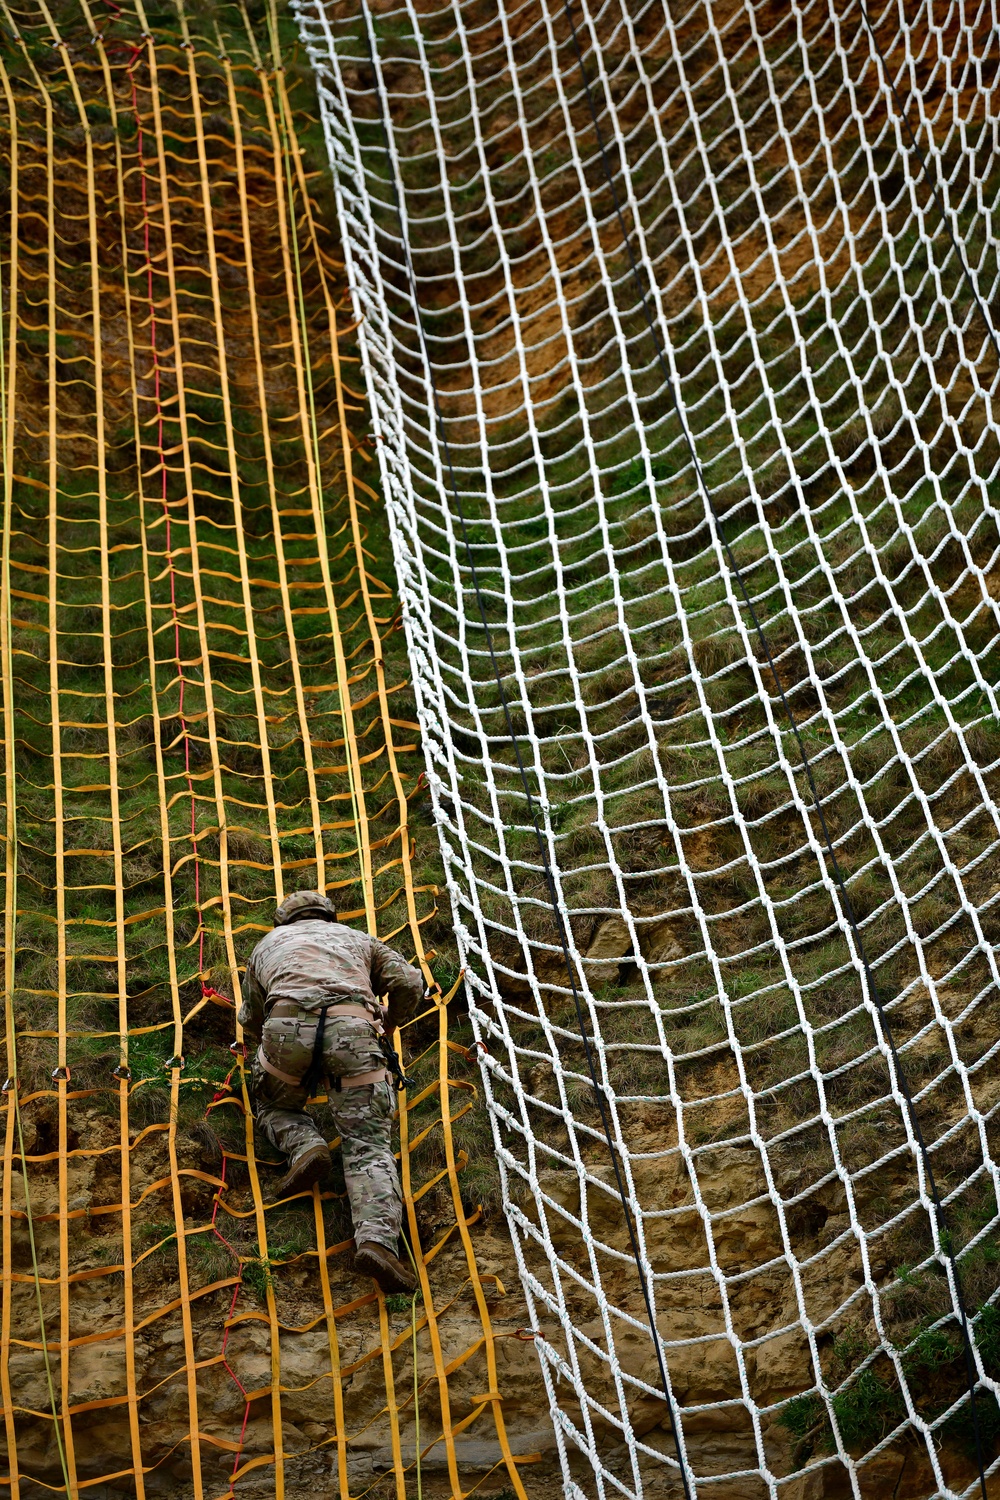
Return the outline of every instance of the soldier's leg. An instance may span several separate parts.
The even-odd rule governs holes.
[[[311,1116],[305,1110],[304,1090],[295,1090],[266,1074],[254,1064],[253,1097],[255,1119],[265,1137],[281,1152],[288,1156],[290,1165],[304,1152],[322,1142],[322,1136]]]
[[[376,1243],[396,1254],[402,1218],[402,1200],[398,1172],[391,1145],[392,1124],[395,1111],[394,1091],[388,1082],[356,1088],[344,1088],[329,1095],[334,1120],[341,1137],[344,1176],[349,1198],[356,1244]]]
[[[255,1118],[264,1135],[279,1150],[288,1155],[290,1172],[303,1157],[326,1146],[320,1131],[306,1109],[307,1091],[302,1086],[286,1082],[267,1072],[255,1056],[251,1066]],[[293,1077],[304,1077],[311,1060],[312,1031],[308,1036],[300,1036],[297,1018],[268,1019],[264,1029],[261,1046],[268,1061]]]
[[[328,1096],[334,1120],[341,1137],[344,1172],[351,1208],[356,1243],[373,1242],[395,1251],[401,1226],[402,1204],[398,1174],[391,1146],[392,1123],[395,1111],[395,1092],[387,1082],[353,1088],[331,1089]],[[325,1065],[332,1076],[346,1078],[385,1066],[374,1025],[360,1017],[331,1018],[325,1038]]]

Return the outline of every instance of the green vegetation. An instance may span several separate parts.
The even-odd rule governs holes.
[[[464,57],[450,35],[427,41],[454,93],[444,180],[476,306],[473,350],[448,248],[440,158],[403,13],[373,20],[394,61],[393,102],[426,320],[468,533],[512,716],[551,839],[623,1132],[645,1131],[648,1152],[688,1147],[707,1181],[722,1149],[765,1152],[788,1202],[793,1242],[815,1253],[851,1213],[868,1235],[885,1312],[912,1397],[933,1421],[959,1397],[965,1380],[940,1252],[955,1249],[984,1360],[996,1362],[996,1200],[975,1174],[983,1149],[972,1131],[957,1132],[933,1159],[950,1229],[933,1243],[875,1018],[831,884],[796,740],[730,564],[743,577],[802,746],[926,1137],[932,1145],[966,1106],[928,976],[966,1066],[980,1061],[1000,1025],[991,954],[1000,937],[991,867],[998,782],[996,438],[951,326],[972,316],[956,267],[916,232],[902,194],[876,231],[869,164],[837,135],[856,260],[842,251],[842,226],[797,265],[790,249],[818,224],[841,224],[831,181],[815,192],[808,226],[782,159],[729,154],[721,110],[697,149],[673,111],[673,76],[656,79],[677,169],[668,203],[648,120],[625,143],[649,256],[662,280],[684,422],[673,407],[621,246],[603,241],[604,282],[582,223],[573,153],[594,143],[580,99],[538,133],[538,191],[499,111],[510,82],[499,70],[478,92],[485,156],[530,353],[524,370],[509,327],[493,222],[476,172]],[[187,74],[173,9],[146,13],[161,43],[166,136],[184,245],[170,288],[156,260],[154,305],[175,301],[194,342],[182,420],[163,327],[161,403],[152,405],[153,356],[142,342],[139,416],[131,409],[125,290],[144,340],[149,309],[130,86],[116,61],[116,127],[80,11],[62,2],[55,13],[84,82],[102,202],[117,202],[116,146],[129,165],[126,232],[110,210],[99,225],[106,368],[106,537],[98,522],[86,202],[78,186],[60,199],[59,377],[59,469],[50,542],[45,223],[25,216],[18,358],[20,409],[12,538],[19,879],[16,1016],[22,1089],[46,1088],[64,1015],[74,1087],[115,1113],[123,1035],[134,1130],[176,1124],[183,1159],[209,1178],[225,1163],[228,1204],[250,1203],[244,1120],[233,1107],[209,1109],[231,1068],[232,1012],[213,1001],[196,1012],[204,979],[225,993],[271,911],[276,845],[287,884],[317,881],[317,833],[335,900],[356,920],[362,902],[333,645],[307,483],[314,448],[362,753],[381,745],[372,660],[348,527],[321,264],[342,298],[322,130],[288,15],[277,22],[294,120],[321,237],[302,249],[302,311],[286,285],[274,220],[255,208],[250,232],[268,354],[265,401],[258,391],[242,253],[219,277],[232,414],[226,425]],[[449,524],[436,477],[413,476],[460,779],[452,788],[477,846],[472,942],[496,964],[496,1005],[517,1048],[540,1167],[607,1163],[564,965],[463,552],[439,544]],[[224,54],[233,64],[251,197],[282,198],[255,47],[273,64],[269,16],[257,1],[190,11],[207,136],[223,164],[212,184],[217,246],[243,245]],[[251,1217],[223,1221],[229,1250],[201,1231],[183,1240],[199,1285],[224,1278],[239,1258],[243,1285],[258,1301],[285,1294],[315,1246],[312,1219],[299,1207],[269,1215],[266,1247]],[[867,1305],[851,1312],[864,1329],[828,1328],[832,1416],[848,1450],[870,1448],[906,1410],[890,1360],[875,1351]],[[363,416],[354,417],[354,462],[365,489],[361,528],[394,718],[410,726],[416,715],[392,585],[388,526]],[[462,1211],[498,1213],[497,1157],[473,1059],[450,1054]],[[446,917],[433,914],[441,870],[415,751],[404,751],[420,913],[442,985],[459,973]],[[382,932],[403,931],[397,804],[381,757],[364,766]],[[26,54],[44,74],[66,150],[81,153],[85,128],[50,38],[33,26]],[[439,1095],[431,1092],[409,1117],[413,1173],[426,1181],[444,1167]],[[801,1461],[831,1442],[826,1405],[806,1392],[782,1409]],[[376,164],[383,150],[359,31],[339,33],[361,95],[358,131]],[[417,1230],[428,1245],[453,1231],[456,1206],[446,1177],[418,1201]],[[137,1214],[137,1236],[158,1276],[178,1248],[155,1208]],[[435,1017],[406,1035],[418,1085],[437,1077]],[[315,425],[301,422],[292,333],[307,341]],[[321,1201],[327,1246],[349,1237],[341,1181]],[[972,259],[990,254],[971,197],[957,212]],[[746,118],[770,108],[761,81],[735,63]],[[479,427],[462,383],[474,357],[489,379]],[[556,282],[585,375],[569,389]],[[216,1184],[191,1177],[184,1208],[208,1221]],[[758,186],[782,235],[776,268],[759,231]],[[612,223],[611,194],[596,172],[585,187],[598,222]],[[36,98],[21,144],[43,162],[43,114]],[[113,828],[121,827],[122,965],[120,984]],[[549,264],[537,228],[539,203],[563,236]],[[399,362],[410,418],[426,395],[403,354]],[[637,931],[587,957],[624,909]],[[967,1442],[967,1405],[942,1425],[950,1442]],[[559,1058],[539,1038],[538,986]],[[509,394],[527,380],[534,431]],[[26,98],[34,87],[27,59],[9,63]],[[136,76],[150,159],[148,78]],[[1000,1423],[984,1395],[980,1423],[992,1443]],[[721,246],[737,238],[745,260],[726,270]],[[295,183],[292,221],[304,237],[304,201]],[[691,447],[729,549],[709,516]],[[679,203],[695,224],[682,254]],[[524,1141],[508,1130],[503,1143],[523,1163]],[[839,129],[843,100],[819,99]],[[262,1151],[265,1196],[278,1164]],[[356,341],[340,349],[358,381]],[[377,217],[397,232],[388,194]],[[458,649],[460,617],[475,656]]]
[[[387,1295],[385,1299],[386,1308],[389,1313],[395,1315],[404,1313],[409,1314],[414,1306],[415,1302],[420,1300],[419,1290],[412,1295],[404,1293]]]
[[[265,1260],[250,1260],[241,1265],[241,1285],[260,1303],[266,1303],[268,1291],[274,1286],[271,1264]]]
[[[915,194],[932,229],[937,215],[927,182],[902,172],[882,99],[861,90],[865,147],[825,45],[788,19],[760,40],[734,23],[724,58],[735,92],[722,98],[723,52],[690,18],[674,54],[655,6],[635,18],[638,49],[602,33],[622,135],[605,115],[604,133],[643,285],[654,278],[662,297],[671,382],[653,346],[567,37],[557,33],[568,103],[553,98],[550,54],[535,36],[478,32],[471,59],[452,59],[443,22],[398,11],[376,19],[426,340],[434,363],[456,494],[443,497],[411,385],[416,516],[457,771],[441,802],[473,846],[460,880],[474,953],[491,965],[491,1005],[517,1052],[518,1091],[495,1088],[517,1125],[501,1138],[526,1171],[607,1170],[607,1153],[535,835],[508,733],[508,709],[570,924],[624,1138],[661,1153],[672,1205],[694,1202],[682,1143],[714,1204],[782,1195],[785,1229],[805,1266],[836,1240],[818,1302],[825,1340],[841,1345],[848,1306],[870,1351],[878,1341],[870,1298],[850,1306],[865,1271],[852,1223],[865,1235],[884,1323],[919,1397],[962,1377],[963,1358],[926,1331],[950,1308],[945,1257],[956,1255],[968,1307],[984,1307],[997,1288],[996,1199],[976,1130],[951,1128],[984,1092],[978,1068],[1000,1028],[993,951],[1000,939],[993,877],[1000,741],[996,480],[1000,450],[984,392],[996,378],[995,357],[948,239],[930,240],[911,212]],[[363,35],[348,17],[338,17],[338,47],[386,243],[397,233]],[[835,1376],[844,1442],[863,1449],[892,1427],[899,1393],[885,1360]],[[935,1240],[885,1046],[890,1029],[948,1216]],[[984,215],[966,199],[955,222],[970,265],[997,273]],[[385,282],[397,340],[414,324],[402,274]],[[828,834],[871,969],[866,979],[834,880]],[[786,90],[789,57],[813,48],[811,89]],[[995,197],[1000,176],[980,125],[970,145]],[[650,1216],[663,1211],[662,1177],[651,1170],[638,1191]],[[801,1438],[817,1421],[806,1395],[785,1410]],[[635,1313],[639,1289],[616,1261],[615,1292]],[[502,703],[479,616],[483,607],[505,689]],[[580,1246],[559,1246],[583,1277],[594,1274]],[[782,1255],[775,1222],[758,1253]],[[509,107],[516,64],[521,114],[514,127]],[[962,172],[951,142],[941,170]],[[580,1320],[596,1314],[582,1290]]]
[[[400,812],[383,745],[391,729],[415,840],[411,858],[418,916],[448,984],[459,974],[449,922],[435,910],[441,867],[420,777],[413,697],[395,593],[387,522],[363,409],[351,413],[361,553],[354,548],[338,422],[327,285],[341,328],[349,323],[326,152],[309,68],[303,65],[291,17],[277,19],[290,117],[283,112],[267,5],[187,7],[211,180],[211,212],[226,379],[224,388],[190,79],[176,8],[145,12],[155,39],[175,255],[169,280],[149,63],[117,44],[142,29],[130,9],[103,19],[114,109],[80,4],[64,0],[51,11],[84,101],[85,121],[40,12],[22,19],[26,47],[4,52],[18,108],[21,184],[46,181],[45,115],[38,80],[52,104],[61,160],[84,162],[86,123],[94,146],[98,241],[90,243],[85,169],[66,169],[55,203],[58,245],[55,491],[50,493],[48,273],[45,213],[20,200],[20,279],[12,538],[19,903],[14,1009],[18,1078],[27,1126],[48,1150],[60,1144],[45,1101],[63,1027],[72,1089],[71,1130],[117,1131],[124,1066],[134,1186],[169,1178],[167,1127],[175,1121],[183,1213],[197,1228],[182,1239],[194,1288],[232,1277],[238,1259],[250,1294],[289,1293],[303,1268],[315,1270],[316,1225],[301,1205],[267,1214],[267,1246],[258,1244],[246,1150],[232,1008],[201,985],[232,997],[238,971],[274,910],[276,850],[285,890],[317,883],[317,848],[332,897],[351,922],[365,919],[327,576],[330,580],[350,686],[370,834],[379,929],[411,954],[400,860]],[[140,1198],[132,1219],[139,1288],[176,1278],[178,1243],[168,1194]],[[237,124],[242,145],[265,388],[258,381],[237,171]],[[352,1232],[341,1180],[323,1200],[325,1244],[343,1246]],[[413,1125],[428,1130],[415,1171],[440,1172],[445,1158],[432,1097]],[[364,561],[393,724],[382,718],[358,558]],[[291,195],[301,284],[287,282],[277,206]],[[91,259],[100,260],[101,385],[93,365]],[[280,153],[291,118],[317,235],[312,237],[292,156]],[[255,1149],[266,1202],[282,1163],[260,1138]],[[436,1022],[420,1022],[412,1040],[436,1075]],[[337,345],[347,384],[359,384],[357,339],[349,333]],[[183,407],[170,326],[174,310],[184,333]],[[318,452],[320,509],[310,505],[310,463]],[[309,370],[302,395],[293,350],[297,337]],[[117,1201],[121,1186],[102,1176],[97,1200]],[[210,1233],[217,1181],[225,1178],[224,1204]],[[149,203],[150,288],[141,186]],[[132,80],[143,127],[142,163],[132,101]],[[95,403],[104,411],[103,472]],[[318,529],[325,529],[328,572],[321,563]]]
[[[123,267],[118,208],[99,223],[97,252],[105,263],[100,312],[108,338],[102,403],[113,437],[106,460],[108,550],[103,559],[94,467],[93,370],[84,335],[90,315],[90,250],[86,222],[59,223],[70,235],[60,283],[60,316],[83,331],[58,342],[82,382],[60,387],[60,431],[79,428],[75,449],[62,440],[57,494],[50,506],[45,422],[18,423],[12,561],[15,583],[31,584],[16,601],[15,641],[20,903],[16,1005],[23,1087],[37,1088],[54,1065],[56,1043],[30,1034],[58,1028],[58,995],[64,995],[69,1065],[82,1087],[102,1086],[117,1062],[120,998],[128,1003],[128,1060],[137,1099],[152,1099],[176,1046],[175,1020],[197,1005],[201,978],[227,992],[258,931],[268,927],[275,890],[270,803],[286,886],[315,882],[318,835],[335,898],[347,913],[363,907],[348,779],[342,770],[318,770],[314,815],[302,730],[308,722],[316,766],[343,763],[343,725],[332,637],[308,496],[307,454],[291,357],[268,358],[266,420],[256,390],[246,281],[226,275],[221,288],[239,501],[236,507],[208,290],[206,233],[196,195],[172,206],[191,254],[179,259],[175,279],[179,316],[208,316],[205,347],[186,372],[184,426],[170,359],[150,350],[140,208],[128,180],[124,225],[129,266]],[[379,748],[380,723],[366,622],[359,603],[334,407],[334,370],[319,270],[321,256],[340,296],[331,194],[310,76],[298,60],[293,22],[281,17],[288,89],[321,239],[315,247],[299,224],[308,345],[334,589],[354,678],[355,724],[362,753]],[[222,158],[232,157],[234,134],[216,27],[233,66],[249,193],[265,190],[274,155],[253,52],[268,36],[266,6],[252,4],[246,29],[236,5],[197,12],[199,100]],[[165,140],[179,182],[197,185],[198,161],[193,119],[175,12],[146,13],[161,40],[162,88],[180,113],[165,115]],[[285,302],[277,221],[254,223],[258,307],[268,320],[267,348],[288,349],[298,308]],[[185,1073],[212,1084],[226,1077],[233,1018],[211,1003],[184,1027]],[[393,716],[404,724],[414,718],[405,651],[386,588],[372,583]],[[17,375],[24,400],[47,384],[47,305],[24,283],[26,336],[18,342]],[[28,48],[53,102],[66,151],[82,149],[83,134],[67,79],[43,49]],[[398,813],[383,754],[365,772],[372,842],[391,851]],[[406,919],[393,852],[376,857],[373,892],[384,931]],[[118,205],[110,109],[88,101],[88,119],[98,134],[97,187]],[[362,495],[362,538],[373,574],[392,566],[384,510]],[[241,229],[235,181],[226,168],[212,202],[217,249]],[[24,149],[30,154],[42,117],[28,62],[15,53],[7,65],[25,98]],[[122,996],[116,985],[114,825],[120,827],[126,977]],[[422,916],[432,904],[438,869],[433,839],[421,838],[416,873]],[[147,78],[137,71],[149,192],[157,181]],[[44,269],[44,226],[28,219],[23,266]],[[137,469],[157,466],[157,410],[169,459],[166,495]],[[52,14],[73,45],[86,27],[80,6],[64,3]],[[130,79],[116,66],[112,73],[118,124],[131,121]],[[86,53],[76,67],[84,94],[105,92],[100,66]],[[125,289],[130,292],[139,427],[131,408]],[[353,464],[369,487],[377,481],[361,421]],[[198,552],[206,655],[202,657],[190,546]],[[277,555],[279,539],[289,579],[291,614],[282,605]],[[59,206],[86,210],[85,176]],[[302,683],[301,711],[292,685],[290,629]],[[403,749],[404,785],[412,789],[419,762]],[[348,381],[358,353],[349,337],[340,343]],[[189,511],[182,449],[189,458],[196,493]],[[225,942],[223,904],[233,909],[233,950]],[[117,803],[106,782],[109,752],[117,768]],[[159,409],[147,387],[156,367],[163,387]],[[63,888],[65,920],[60,934],[54,892]],[[59,519],[54,549],[48,545],[51,505]],[[446,926],[427,934],[447,954]],[[276,468],[273,495],[267,467],[267,436]],[[155,295],[167,286],[157,261]],[[397,745],[414,737],[396,727]]]
[[[884,1355],[846,1379],[830,1400],[834,1421],[844,1447],[852,1454],[864,1453],[906,1418],[906,1405],[895,1374]],[[938,1421],[967,1389],[964,1349],[955,1333],[939,1326],[924,1327],[901,1355],[910,1396],[921,1415],[929,1422]],[[836,1442],[825,1404],[816,1393],[797,1395],[784,1406],[777,1419],[798,1441],[795,1458],[800,1466],[819,1448],[833,1449]],[[975,1316],[974,1337],[987,1374],[994,1379],[1000,1374],[1000,1314],[994,1305],[985,1305]],[[940,1425],[943,1437],[975,1455],[972,1409],[967,1396],[963,1405]],[[1000,1407],[991,1392],[980,1388],[976,1400],[976,1417],[982,1442],[991,1449],[1000,1435]],[[852,1339],[839,1341],[833,1348],[832,1373],[841,1375],[861,1357],[870,1357],[854,1330]]]

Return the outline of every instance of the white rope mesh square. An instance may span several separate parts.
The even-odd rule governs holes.
[[[997,344],[989,318],[1000,288],[996,4],[885,5],[867,21],[858,6],[569,0],[346,5],[299,0],[296,14],[317,75],[408,632],[433,801],[516,1248],[570,1495],[681,1495],[680,1447],[690,1494],[815,1496],[901,1493],[954,1496],[979,1490],[961,1323],[968,1310],[983,1464],[995,1469],[1000,1329],[996,1316],[998,966],[998,711]],[[581,998],[640,1251],[637,1271],[580,1037],[573,985]],[[650,1287],[678,1422],[672,1436],[639,1279]],[[510,729],[522,755],[563,922],[555,920]]]

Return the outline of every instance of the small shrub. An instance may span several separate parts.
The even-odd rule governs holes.
[[[815,1394],[804,1394],[792,1398],[778,1416],[778,1422],[797,1438],[803,1439],[817,1428],[821,1421],[825,1421],[825,1410],[821,1398]]]
[[[879,1376],[872,1368],[865,1369],[851,1386],[833,1398],[833,1409],[838,1429],[845,1447],[866,1449],[879,1440],[899,1419],[903,1411],[903,1403],[899,1392]]]
[[[385,1303],[387,1311],[392,1314],[409,1313],[421,1296],[419,1290],[413,1294],[399,1293],[386,1296]]]
[[[262,1303],[266,1302],[268,1292],[273,1286],[273,1279],[270,1265],[268,1261],[254,1259],[243,1262],[241,1279],[242,1285],[257,1301]]]
[[[960,1357],[962,1353],[961,1347],[956,1345],[943,1328],[925,1330],[920,1334],[904,1360],[904,1367],[908,1375],[928,1371],[934,1371]]]

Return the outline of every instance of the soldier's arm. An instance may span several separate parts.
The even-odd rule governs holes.
[[[245,1040],[249,1044],[257,1045],[260,1041],[264,1022],[264,1009],[266,994],[255,973],[253,955],[250,957],[241,987],[242,1002],[238,1017],[239,1022],[243,1028]]]
[[[386,997],[388,1004],[388,1025],[391,1030],[406,1023],[416,1011],[425,991],[424,979],[420,971],[409,964],[394,950],[376,939],[371,939],[371,978],[373,990],[377,995]]]

